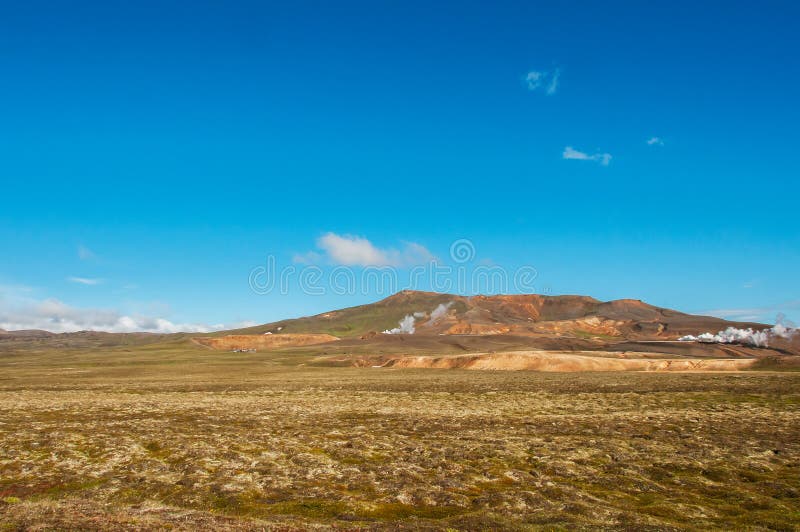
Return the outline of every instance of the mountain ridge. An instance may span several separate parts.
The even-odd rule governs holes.
[[[694,315],[671,309],[651,305],[641,300],[628,298],[606,301],[583,295],[558,295],[554,296],[534,294],[465,296],[445,293],[404,290],[375,302],[298,318],[287,319],[230,331],[221,331],[214,334],[324,333],[343,338],[354,337],[390,330],[408,316],[412,316],[416,325],[414,334],[468,334],[473,330],[477,334],[495,329],[506,333],[531,334],[553,332],[568,326],[570,321],[580,320],[572,325],[593,328],[622,327],[628,336],[655,336],[666,339],[711,330],[721,330],[730,326],[759,329],[770,327],[766,324],[751,322],[737,322],[709,316]],[[448,307],[440,319],[432,320],[431,315],[440,304]]]

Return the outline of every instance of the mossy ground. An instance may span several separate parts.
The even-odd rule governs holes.
[[[726,374],[544,373],[309,367],[305,355],[213,352],[192,347],[154,346],[126,349],[0,354],[0,521],[7,530],[28,528],[229,529],[564,529],[587,528],[651,529],[795,529],[800,522],[800,373],[768,372]]]

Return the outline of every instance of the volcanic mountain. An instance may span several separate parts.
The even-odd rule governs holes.
[[[673,362],[660,359],[681,359],[680,369],[705,369],[703,359],[738,359],[731,367],[737,370],[740,361],[790,356],[793,364],[800,361],[798,346],[789,340],[779,339],[767,349],[754,346],[678,341],[683,336],[724,330],[728,328],[764,330],[768,325],[745,322],[733,322],[713,317],[693,315],[647,304],[639,300],[625,299],[604,302],[587,296],[500,295],[471,297],[419,291],[403,291],[375,303],[327,312],[313,316],[286,320],[217,334],[226,338],[194,338],[197,343],[216,348],[253,349],[286,348],[296,338],[296,347],[306,353],[318,353],[331,363],[337,361],[344,364],[409,367],[485,367],[488,359],[506,358],[493,369],[530,369],[575,367],[574,357],[594,357],[590,365],[578,364],[583,369],[617,369],[618,363],[609,365],[609,358],[658,359],[659,364],[670,366]],[[650,362],[635,369],[652,369]],[[542,353],[548,353],[546,362],[539,360]],[[622,366],[636,366],[630,360]],[[523,352],[536,355],[520,357]]]
[[[405,318],[414,335],[491,335],[556,336],[577,338],[675,340],[684,335],[724,329],[728,327],[763,329],[766,325],[755,323],[732,322],[713,317],[692,315],[647,304],[639,300],[625,299],[603,302],[588,296],[567,295],[559,296],[528,295],[460,296],[447,294],[405,290],[375,303],[328,312],[313,316],[276,322],[229,332],[239,334],[294,334],[324,333],[343,338],[368,337],[397,328]],[[410,329],[394,331],[398,334],[412,334]]]
[[[603,302],[588,296],[501,295],[472,297],[417,291],[403,291],[375,303],[221,333],[215,337],[195,338],[195,342],[215,349],[267,351],[316,355],[310,365],[344,365],[381,368],[521,369],[551,371],[732,371],[754,368],[793,367],[800,365],[799,346],[790,339],[779,339],[768,347],[751,345],[678,341],[681,337],[725,330],[731,327],[741,330],[765,330],[769,326],[756,323],[732,322],[713,317],[692,315],[630,299]]]

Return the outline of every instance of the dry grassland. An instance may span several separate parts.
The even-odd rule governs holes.
[[[0,353],[0,529],[309,529],[627,529],[793,529],[800,526],[800,373],[744,372],[726,374],[556,373],[313,367],[302,352],[269,354],[215,352],[184,344],[123,349]]]

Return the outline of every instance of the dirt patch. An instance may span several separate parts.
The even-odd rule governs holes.
[[[248,349],[268,349],[299,346],[315,345],[339,340],[339,338],[328,334],[263,334],[261,335],[231,335],[220,337],[201,337],[192,339],[197,343],[214,349],[225,350]]]
[[[410,356],[391,359],[382,363],[382,367],[491,370],[518,370],[568,372],[589,371],[735,371],[747,369],[756,361],[752,359],[719,359],[715,360],[646,358],[627,358],[622,354],[607,354],[610,356],[595,356],[561,352],[533,351],[531,352],[497,353],[487,353],[447,356]]]
[[[595,316],[571,320],[550,321],[537,323],[529,328],[536,333],[544,333],[560,335],[567,334],[597,335],[611,337],[618,337],[623,335],[623,328],[630,325],[628,322],[606,319]]]

